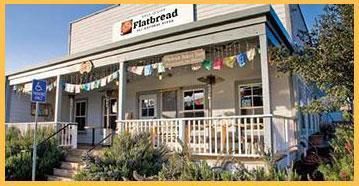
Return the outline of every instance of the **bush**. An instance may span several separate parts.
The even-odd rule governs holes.
[[[135,180],[136,173],[137,174],[144,177],[157,175],[162,168],[162,164],[167,161],[166,155],[167,151],[165,147],[154,148],[152,144],[150,135],[146,133],[139,134],[134,136],[124,133],[114,137],[113,144],[110,148],[106,149],[102,157],[89,155],[88,154],[83,157],[85,163],[85,167],[75,177],[76,180],[89,180],[93,181],[100,180]]]
[[[326,181],[348,181],[353,180],[354,176],[354,129],[353,125],[339,125],[335,130],[335,136],[330,142],[331,148],[334,150],[331,154],[331,162],[329,163],[320,165],[318,169],[323,175]]]
[[[169,159],[168,163],[163,165],[162,169],[159,173],[159,180],[170,180],[193,181],[287,181],[300,180],[300,176],[294,171],[292,167],[282,170],[278,169],[275,165],[275,162],[272,161],[269,155],[266,156],[267,169],[263,167],[259,167],[255,169],[250,170],[245,167],[241,162],[226,158],[217,161],[217,163],[221,161],[220,165],[215,167],[211,167],[204,161],[195,162],[190,159],[190,153],[187,146],[184,144],[182,144],[183,150],[182,152],[176,153],[171,157]]]
[[[6,156],[5,167],[5,174],[6,180],[31,180],[32,168],[32,152],[33,134],[33,130],[29,130],[23,134],[16,128],[10,127],[6,132],[6,147],[5,151]],[[57,147],[56,139],[54,137],[48,141],[37,146],[37,157],[36,176],[36,180],[46,180],[46,174],[52,174],[53,168],[59,166],[60,162],[64,157],[64,151]],[[53,133],[53,128],[39,128],[37,134],[37,140],[42,141]]]

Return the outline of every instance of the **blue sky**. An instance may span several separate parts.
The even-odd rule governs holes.
[[[68,54],[68,38],[69,22],[77,19],[109,6],[110,5],[6,5],[6,33],[5,70],[7,73],[20,70],[31,66],[45,63],[52,59],[64,56]],[[322,13],[323,5],[301,5],[302,10],[307,24],[310,28],[313,23],[316,16]]]

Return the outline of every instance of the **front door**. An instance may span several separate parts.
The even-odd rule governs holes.
[[[109,128],[114,130],[116,129],[117,111],[118,106],[117,105],[117,98],[112,97],[105,98],[107,97],[103,98],[103,128]]]
[[[142,119],[152,119],[157,118],[157,95],[155,94],[149,94],[147,95],[143,95],[139,96],[139,118]]]

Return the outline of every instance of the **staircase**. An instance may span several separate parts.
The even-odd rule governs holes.
[[[62,161],[60,167],[58,168],[54,168],[53,171],[53,175],[47,175],[48,182],[49,181],[73,181],[73,177],[82,167],[82,163],[81,158],[82,154],[87,152],[91,147],[92,146],[78,146],[78,148],[76,149],[70,149],[66,156],[64,161]]]

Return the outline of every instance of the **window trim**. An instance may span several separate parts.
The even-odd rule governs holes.
[[[78,131],[85,131],[85,128],[87,124],[88,118],[87,119],[88,115],[88,100],[86,99],[76,99],[74,102],[74,120],[75,122],[77,118],[85,118],[84,129],[80,129],[78,126]],[[85,103],[85,114],[84,116],[80,115],[82,116],[77,116],[77,103]]]
[[[150,93],[146,94],[142,94],[138,96],[138,114],[140,119],[151,119],[158,118],[158,103],[159,105],[158,98],[158,94],[156,93]],[[155,104],[153,108],[154,108],[154,116],[142,116],[142,106],[141,101],[142,99],[140,98],[144,96],[153,96],[154,99],[155,97]]]
[[[235,107],[236,115],[242,115],[241,112],[242,109],[252,110],[259,109],[264,109],[264,104],[263,102],[263,106],[242,107],[241,106],[241,102],[240,104],[241,98],[240,91],[240,87],[245,86],[261,85],[263,91],[263,84],[261,80],[262,79],[254,79],[254,80],[236,81],[235,82]],[[263,98],[263,92],[262,93],[262,100]],[[253,94],[253,90],[251,90],[252,92]],[[252,99],[252,103],[253,105],[253,101]],[[250,95],[253,96],[253,95],[254,94]]]

